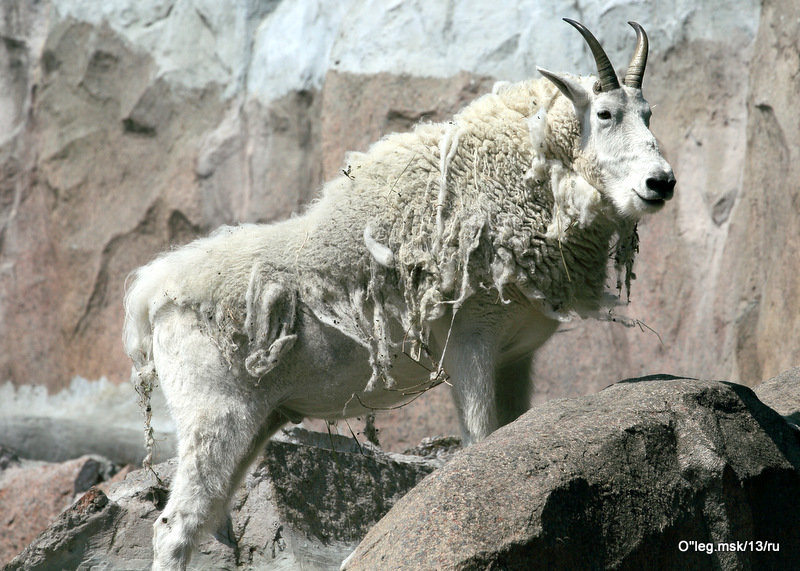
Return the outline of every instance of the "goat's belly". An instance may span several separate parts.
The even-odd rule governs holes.
[[[380,380],[381,386],[366,391],[371,375],[371,367],[358,367],[352,362],[320,374],[316,378],[315,387],[302,395],[296,394],[282,403],[281,408],[289,413],[289,417],[298,416],[333,420],[351,417],[375,411],[388,409],[410,401],[421,392],[433,386],[429,381],[429,375],[399,376],[394,378],[394,383],[390,388]]]
[[[374,388],[367,390],[372,374],[368,350],[362,345],[336,329],[321,322],[312,315],[301,313],[302,324],[298,329],[298,340],[283,364],[272,372],[278,383],[285,379],[291,379],[290,395],[281,402],[281,409],[298,416],[327,419],[331,420],[355,416],[374,410],[392,407],[412,399],[419,391],[430,386],[431,364],[425,360],[419,360],[400,350],[394,355],[391,370],[393,383],[390,388],[383,379],[379,379]]]

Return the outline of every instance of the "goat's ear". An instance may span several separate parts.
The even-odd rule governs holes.
[[[577,110],[585,110],[589,105],[590,99],[589,94],[584,87],[569,74],[552,72],[537,66],[537,70],[546,78],[550,81],[569,99],[570,99]]]

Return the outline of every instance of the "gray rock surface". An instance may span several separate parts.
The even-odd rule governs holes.
[[[727,330],[731,335],[741,379],[766,379],[800,363],[795,340],[800,329],[800,312],[794,305],[800,297],[800,273],[796,270],[800,255],[800,223],[796,214],[800,205],[800,134],[794,109],[800,89],[800,76],[797,72],[800,61],[800,4],[791,0],[765,0],[762,5],[761,19],[755,44],[748,84],[746,136],[747,152],[743,173],[742,190],[731,212],[732,233],[726,244],[722,265],[731,269],[727,277],[730,289],[727,297],[719,299],[726,307],[736,308],[735,323]]]
[[[800,425],[800,367],[794,367],[756,386],[754,391],[760,400],[768,406],[795,424]]]
[[[61,462],[88,454],[98,454],[106,457],[118,464],[131,464],[140,465],[145,455],[143,430],[110,427],[100,428],[97,422],[83,422],[67,419],[40,417],[14,417],[5,419],[0,418],[0,440],[3,444],[21,452],[27,459]],[[159,434],[159,441],[155,453],[156,461],[164,461],[174,456],[176,449],[174,434]]]
[[[309,570],[336,569],[367,531],[397,500],[443,461],[434,459],[385,453],[368,445],[358,445],[354,440],[334,435],[312,433],[297,428],[280,433],[267,446],[263,458],[255,464],[233,499],[230,523],[201,544],[190,565],[190,569],[238,569]],[[176,466],[175,459],[154,467],[161,483],[149,472],[140,470],[128,474],[124,481],[110,486],[106,495],[97,486],[63,512],[53,524],[5,567],[4,571],[90,568],[130,570],[149,569],[152,562],[152,525],[166,502],[168,488]]]
[[[604,568],[645,569],[788,569],[800,559],[800,529],[795,523],[800,504],[800,445],[795,432],[782,417],[758,401],[751,389],[736,384],[655,376],[616,384],[593,396],[546,402],[462,453],[405,496],[365,537],[348,563],[347,570],[416,569],[515,569],[546,568],[571,569]]]

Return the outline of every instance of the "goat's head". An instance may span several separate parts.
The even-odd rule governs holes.
[[[676,180],[671,167],[661,154],[655,138],[649,129],[650,106],[643,97],[641,88],[648,52],[648,38],[639,23],[629,22],[637,34],[637,46],[622,84],[618,80],[610,61],[596,38],[581,23],[565,19],[582,34],[593,54],[598,70],[599,79],[580,79],[568,74],[556,73],[538,68],[573,104],[580,128],[580,143],[574,149],[576,168],[608,198],[619,214],[627,218],[637,219],[643,214],[658,211],[672,196]]]

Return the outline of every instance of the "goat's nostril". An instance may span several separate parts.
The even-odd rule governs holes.
[[[646,180],[646,184],[647,188],[655,193],[660,197],[664,199],[669,199],[673,194],[676,183],[676,180],[674,176],[664,176],[662,177],[651,177]]]

